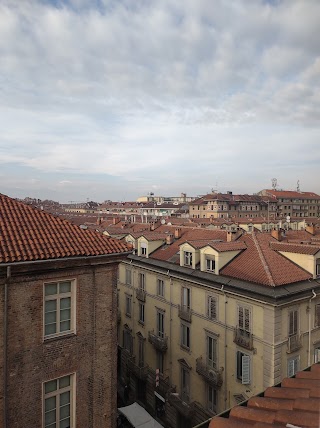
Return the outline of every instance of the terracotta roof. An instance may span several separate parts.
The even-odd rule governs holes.
[[[110,238],[91,230],[84,230],[62,218],[56,217],[46,212],[37,209],[4,195],[0,194],[0,263],[7,263],[53,259],[69,257],[92,256],[128,252],[128,247],[124,242]]]
[[[247,245],[247,249],[241,253],[236,257],[220,271],[220,274],[233,277],[247,281],[258,283],[270,286],[275,286],[297,282],[309,279],[311,275],[299,267],[271,248],[270,242],[278,242],[268,234],[260,233],[246,234],[237,240],[243,242]]]
[[[305,192],[289,191],[266,189],[265,192],[279,198],[296,198],[300,199],[303,198],[320,199],[319,195],[312,192]]]
[[[243,242],[217,242],[217,240],[197,240],[193,241],[191,240],[186,241],[192,246],[195,248],[202,248],[206,246],[209,246],[219,252],[221,252],[243,250],[247,248],[246,244]]]
[[[311,427],[318,428],[320,420],[320,364],[314,364],[309,371],[298,372],[294,378],[285,378],[282,382],[280,387],[271,387],[266,389],[263,396],[258,396],[250,398],[245,405],[241,405],[233,407],[230,412],[220,416],[213,417],[208,428],[239,428],[250,427],[254,428],[273,427],[284,427],[290,424],[299,427]]]
[[[271,249],[278,251],[288,252],[301,254],[314,255],[318,252],[320,251],[320,246],[316,245],[297,244],[282,242],[270,242],[270,245]]]

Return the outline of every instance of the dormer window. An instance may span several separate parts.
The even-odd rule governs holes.
[[[192,266],[192,252],[185,251],[184,254],[184,265],[187,266]]]

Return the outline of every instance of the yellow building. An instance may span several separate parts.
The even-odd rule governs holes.
[[[288,231],[285,237],[278,231],[267,233],[246,233],[239,237],[238,233],[210,230],[168,228],[162,231],[168,238],[142,236],[135,239],[136,253],[120,264],[118,286],[118,307],[119,375],[121,382],[129,386],[131,400],[139,401],[167,427],[189,428],[279,382],[284,377],[293,375],[297,370],[309,366],[320,355],[320,280],[320,240],[315,231]],[[305,244],[291,243],[299,234]]]

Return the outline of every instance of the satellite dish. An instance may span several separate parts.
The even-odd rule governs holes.
[[[162,225],[166,224],[165,223],[165,219],[162,219],[161,222]]]
[[[170,226],[173,224],[170,222],[167,224]]]

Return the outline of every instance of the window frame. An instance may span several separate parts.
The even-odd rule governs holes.
[[[180,372],[181,380],[180,378],[181,396],[182,401],[187,402],[187,404],[190,400],[190,369],[189,369],[183,365],[181,365]]]
[[[163,339],[165,336],[165,322],[164,318],[165,314],[163,311],[159,310],[157,310],[156,320],[157,336]]]
[[[193,258],[193,254],[192,251],[184,251],[183,257],[184,265],[185,266],[190,266],[192,267]]]
[[[251,310],[252,309],[247,306],[239,304],[238,306],[237,304],[237,323],[238,327],[242,332],[247,334],[251,334],[252,330],[252,317]],[[242,323],[241,320],[241,311],[242,313]]]
[[[139,323],[144,325],[145,323],[145,304],[143,302],[139,302],[139,319],[138,321]]]
[[[218,360],[217,362],[218,354],[218,342],[217,338],[212,335],[208,334],[206,336],[206,365],[211,368],[213,369],[217,369],[218,365]],[[212,358],[209,357],[212,352]],[[210,345],[210,341],[212,341],[211,346]]]
[[[159,278],[157,278],[157,296],[162,297],[164,298],[165,294],[165,284],[163,279]],[[162,293],[160,292],[162,289]]]
[[[146,274],[142,272],[139,272],[139,289],[145,291],[146,289]]]
[[[287,376],[290,377],[294,376],[299,370],[300,364],[300,355],[297,355],[287,360]],[[292,366],[289,365],[292,364]]]
[[[297,335],[299,332],[299,312],[297,308],[290,308],[288,312],[288,337],[291,337]],[[291,319],[292,316],[292,321]]]
[[[212,295],[207,295],[207,317],[211,320],[217,320],[218,318],[218,299],[216,296]],[[214,302],[214,309],[213,311],[215,315],[213,317],[212,314],[212,302]]]
[[[43,340],[48,340],[52,338],[66,336],[72,334],[76,334],[76,310],[77,282],[75,278],[65,278],[57,280],[47,281],[43,283]],[[54,333],[46,334],[46,301],[57,301],[56,310],[56,316],[55,320],[56,326],[57,331]],[[61,312],[61,306],[60,302],[63,298],[67,298],[70,297],[70,330],[60,331],[61,325],[60,327],[61,318],[60,320]],[[60,284],[70,282],[70,292],[62,293],[59,292],[55,294],[46,295],[46,285],[56,284],[58,289]]]
[[[206,396],[207,408],[210,412],[215,413],[216,413],[217,406],[218,402],[218,392],[216,388],[209,384],[206,384]],[[210,401],[210,388],[212,391],[212,398]]]
[[[181,308],[185,310],[190,310],[191,308],[191,289],[190,287],[182,286],[181,289]]]
[[[132,295],[130,295],[126,293],[125,296],[125,314],[127,317],[131,317],[132,315]]]
[[[125,271],[125,281],[126,285],[127,285],[131,286],[132,284],[132,270],[128,268],[126,268]]]
[[[45,408],[45,404],[46,400],[56,396],[55,408],[56,412],[56,421],[55,423],[57,428],[61,427],[60,426],[60,395],[66,392],[70,392],[70,398],[69,402],[70,408],[70,428],[76,428],[76,373],[71,373],[57,378],[49,379],[42,383],[42,424],[43,428],[49,427],[54,423],[47,424],[46,426],[45,417],[46,413]],[[45,392],[45,387],[49,382],[56,381],[58,386],[60,380],[67,377],[70,377],[70,385],[66,387],[58,388],[48,393]]]
[[[191,346],[191,334],[190,325],[189,325],[185,323],[181,322],[180,333],[181,338],[180,339],[180,343],[181,347],[187,350],[190,350]]]
[[[237,349],[236,354],[236,377],[239,382],[240,380],[243,385],[247,385],[251,384],[252,380],[252,374],[251,376],[252,368],[251,370],[252,363],[252,359],[251,355],[245,353]],[[243,373],[245,369],[246,371],[247,369],[247,373]]]
[[[205,266],[206,268],[206,272],[211,272],[215,273],[216,267],[216,261],[214,256],[210,257],[206,256],[205,259],[206,264]],[[209,268],[208,266],[209,264]]]

